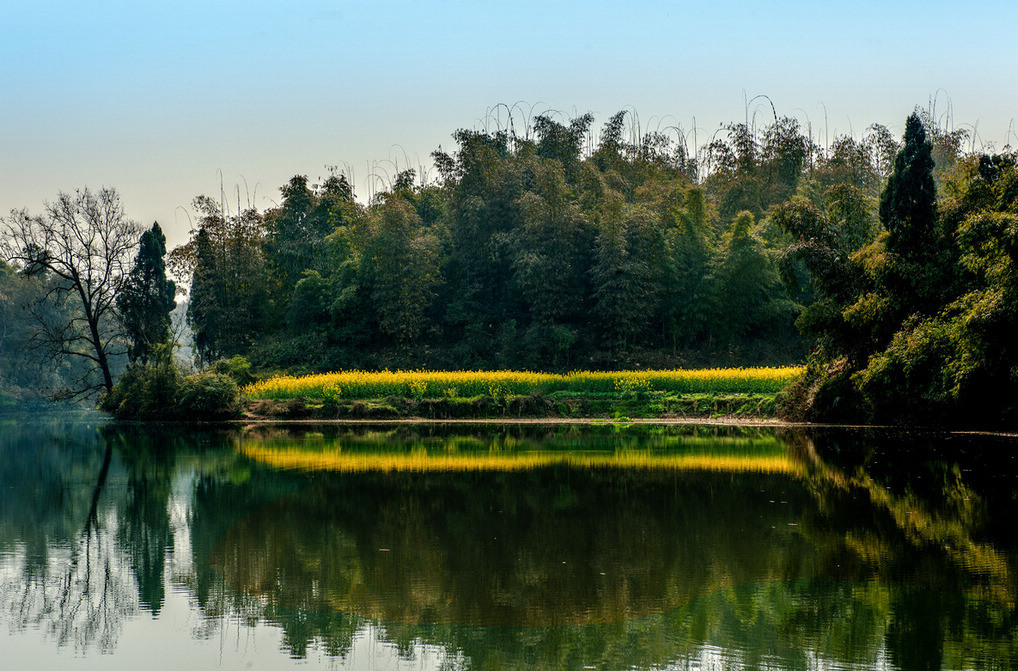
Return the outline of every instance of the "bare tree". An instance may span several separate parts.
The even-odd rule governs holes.
[[[140,225],[126,218],[119,194],[112,187],[93,192],[87,187],[72,194],[60,193],[55,203],[47,203],[43,216],[32,216],[25,210],[12,210],[8,216],[0,218],[0,258],[19,267],[26,274],[45,273],[52,280],[46,296],[50,300],[70,305],[64,320],[37,319],[37,343],[52,360],[67,356],[82,359],[88,363],[86,375],[77,380],[71,395],[83,395],[100,389],[111,390],[113,385],[110,360],[124,344],[118,333],[115,317],[115,299],[129,269],[129,264],[141,232]]]

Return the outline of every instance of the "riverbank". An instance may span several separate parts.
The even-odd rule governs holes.
[[[800,367],[777,368],[614,371],[575,371],[564,375],[515,371],[349,371],[303,376],[277,376],[244,386],[245,416],[250,419],[364,419],[375,420],[420,418],[429,420],[534,418],[541,419],[591,418],[601,420],[654,419],[681,417],[705,419],[723,417],[772,419],[777,416],[778,398],[789,382],[803,372]]]
[[[650,391],[631,393],[597,393],[555,392],[548,394],[430,398],[414,398],[395,396],[372,399],[343,400],[326,398],[256,399],[247,401],[242,415],[248,420],[384,420],[569,419],[603,421],[690,419],[705,420],[723,418],[776,420],[777,393],[705,393],[683,394]]]

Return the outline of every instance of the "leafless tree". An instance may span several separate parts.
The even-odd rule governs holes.
[[[109,391],[113,385],[110,361],[123,346],[115,318],[115,299],[128,271],[141,230],[139,225],[126,217],[119,195],[114,188],[103,188],[95,193],[86,187],[72,194],[60,193],[55,203],[47,203],[41,216],[31,215],[25,210],[12,210],[8,216],[0,218],[0,258],[19,267],[26,274],[46,274],[51,279],[46,299],[69,306],[64,320],[38,319],[35,345],[55,362],[63,357],[83,359],[88,365],[84,376],[76,380],[68,396],[83,395],[102,389]]]

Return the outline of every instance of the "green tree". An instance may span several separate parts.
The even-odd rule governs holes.
[[[440,281],[438,243],[436,237],[422,228],[420,219],[410,204],[398,195],[387,199],[373,224],[374,235],[365,252],[364,271],[369,279],[380,330],[404,346],[416,340],[424,329],[426,312],[434,296],[435,287]]]
[[[210,236],[204,228],[200,228],[194,241],[195,263],[191,283],[189,300],[186,317],[192,332],[194,349],[199,360],[208,364],[223,355],[222,344],[224,325],[220,308],[224,300],[222,283],[216,267],[217,259],[213,249]]]
[[[443,318],[448,338],[457,343],[455,355],[459,365],[492,365],[492,341],[498,339],[500,330],[524,317],[524,299],[511,279],[513,274],[508,237],[519,225],[519,200],[524,191],[525,173],[522,159],[511,152],[508,135],[503,132],[491,134],[460,130],[455,135],[460,149],[453,157],[440,151],[433,156],[450,192],[448,203],[448,254],[443,269],[447,281],[440,290],[439,304],[445,307]]]
[[[721,221],[732,221],[740,211],[748,211],[756,217],[762,216],[766,206],[766,176],[760,169],[760,147],[750,127],[745,124],[734,124],[727,127],[728,135],[727,140],[717,139],[706,148],[708,168],[710,172],[705,184],[716,200]]]
[[[705,194],[701,187],[693,187],[684,194],[682,205],[671,207],[670,213],[675,225],[668,234],[673,277],[667,300],[665,320],[671,334],[673,351],[679,346],[690,347],[706,333],[712,316],[711,294],[708,277],[713,259],[713,255],[708,235],[710,225]]]
[[[265,233],[262,215],[251,208],[232,214],[224,210],[224,205],[206,196],[199,196],[193,203],[199,215],[199,227],[190,241],[169,253],[168,263],[175,275],[191,281],[191,293],[187,319],[192,328],[199,361],[209,363],[220,357],[244,353],[259,336],[272,329],[279,320],[274,319],[277,308],[263,249]]]
[[[571,121],[567,127],[544,115],[537,116],[534,121],[534,129],[538,139],[536,150],[537,156],[544,159],[553,159],[559,161],[564,171],[564,176],[571,181],[575,180],[582,156],[582,144],[593,120],[593,116],[588,113]]]
[[[533,169],[533,189],[526,192],[518,201],[521,213],[520,226],[509,236],[512,258],[513,278],[527,300],[529,313],[534,320],[548,324],[562,324],[579,321],[589,284],[586,275],[590,247],[593,241],[593,230],[573,198],[565,179],[565,174],[558,161],[538,162]]]
[[[889,129],[879,124],[872,124],[863,139],[863,145],[870,156],[873,165],[882,180],[886,180],[893,171],[895,158],[902,145],[897,141]]]
[[[810,139],[802,135],[798,122],[795,118],[783,117],[764,130],[760,156],[761,164],[767,183],[763,204],[764,208],[787,199],[794,192],[806,166],[812,155],[813,149]]]
[[[68,361],[54,361],[44,343],[39,343],[39,336],[65,324],[70,317],[66,308],[45,299],[56,277],[48,277],[42,273],[30,275],[0,260],[0,403],[10,400],[15,402],[46,399],[55,395],[69,384],[77,372]],[[83,359],[79,363],[92,363]]]
[[[283,200],[279,207],[267,213],[265,217],[265,253],[267,261],[280,281],[283,294],[288,296],[306,271],[326,272],[326,237],[334,230],[348,221],[356,210],[352,189],[344,175],[331,174],[320,187],[308,187],[306,176],[300,175],[294,177],[281,189]]]
[[[600,216],[599,231],[594,244],[594,257],[590,272],[593,285],[593,311],[603,334],[602,341],[614,364],[633,347],[649,325],[656,308],[655,271],[653,254],[655,247],[652,243],[652,234],[647,229],[652,226],[647,213],[642,211],[626,212],[622,198],[618,193],[608,192]]]
[[[715,306],[712,331],[722,345],[731,347],[752,336],[759,335],[768,330],[778,329],[791,322],[793,307],[784,295],[774,263],[766,251],[764,243],[754,232],[755,223],[752,213],[744,211],[737,215],[723,239],[710,279],[715,295]]]
[[[880,198],[879,207],[880,221],[887,232],[886,247],[889,256],[888,275],[882,279],[898,314],[906,315],[918,310],[930,311],[942,278],[934,264],[940,244],[936,229],[936,190],[933,175],[932,145],[927,140],[925,129],[918,115],[913,113],[907,120],[903,147],[895,158],[894,169]]]
[[[265,240],[266,255],[275,272],[281,277],[284,293],[289,293],[305,270],[312,269],[325,236],[331,230],[321,230],[323,222],[312,215],[316,196],[308,187],[306,175],[296,175],[280,189],[283,197],[280,207],[266,215],[267,234]]]
[[[175,283],[166,277],[164,257],[166,252],[164,235],[157,222],[142,234],[134,264],[116,300],[117,310],[129,341],[128,356],[131,362],[147,363],[156,345],[168,342],[170,335],[170,313],[175,305]]]

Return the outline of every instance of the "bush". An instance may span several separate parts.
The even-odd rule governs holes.
[[[121,377],[111,391],[100,400],[99,409],[108,412],[121,419],[187,420],[191,419],[208,420],[231,418],[238,415],[240,408],[239,387],[230,376],[211,371],[182,376],[176,366],[169,361],[153,365],[133,364]]]
[[[863,398],[852,379],[853,370],[847,357],[828,362],[813,356],[800,377],[792,382],[780,395],[776,404],[777,415],[785,419],[795,421],[861,422],[868,418]]]
[[[243,386],[255,382],[255,377],[251,372],[251,363],[244,356],[236,355],[231,358],[218,360],[212,364],[211,371],[220,374],[228,376],[233,379],[238,386]]]
[[[239,389],[233,378],[227,375],[212,371],[205,371],[186,376],[182,381],[176,399],[176,411],[181,418],[211,419],[223,419],[237,416],[240,410]]]
[[[953,382],[951,360],[956,349],[956,339],[949,323],[936,319],[907,321],[893,337],[887,349],[871,356],[867,367],[854,375],[854,380],[874,413],[874,419],[882,421],[937,421],[954,414]]]
[[[132,419],[162,419],[173,418],[177,394],[181,381],[181,376],[177,368],[170,361],[154,365],[132,364],[120,378],[111,391],[100,399],[99,409],[111,413],[119,418]]]

